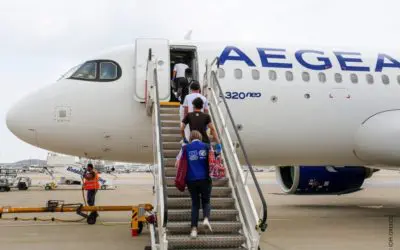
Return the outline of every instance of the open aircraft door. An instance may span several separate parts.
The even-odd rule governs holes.
[[[149,57],[149,49],[151,49],[152,57],[157,61],[157,65],[159,89],[159,95],[160,101],[169,101],[170,97],[170,54],[169,41],[166,39],[136,39],[135,64],[135,100],[142,102],[146,101],[145,100],[146,92],[146,71],[147,61]]]

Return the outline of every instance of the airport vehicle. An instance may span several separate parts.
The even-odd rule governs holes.
[[[30,187],[32,182],[30,177],[22,176],[18,176],[18,171],[20,170],[13,168],[3,168],[1,169],[0,170],[0,181],[1,179],[0,190],[3,191],[10,191],[11,188],[16,188],[19,190],[26,190]]]
[[[7,192],[11,190],[11,183],[9,183],[9,180],[5,178],[0,178],[0,192]]]
[[[61,176],[58,181],[53,171],[51,171],[46,167],[43,168],[46,173],[51,177],[51,181],[44,184],[43,187],[47,190],[51,190],[63,185],[82,185],[82,178],[84,171],[84,169],[80,167],[76,166],[66,166],[64,167],[58,167],[57,170],[61,172],[59,173],[63,176]],[[103,178],[100,178],[101,189],[104,190],[108,190],[117,188],[113,184],[111,180]],[[76,178],[72,177],[71,174],[77,176]]]
[[[17,177],[13,178],[0,178],[0,192],[9,191],[12,189],[10,188],[16,188],[19,190],[28,190],[31,185],[31,178],[27,177]]]
[[[13,187],[17,188],[19,190],[28,190],[32,183],[31,178],[27,177],[25,177],[19,176],[21,177],[17,177],[13,182]]]
[[[310,193],[339,193],[359,191],[366,178],[370,177],[378,168],[398,169],[400,165],[400,134],[397,129],[400,122],[398,98],[400,91],[400,56],[396,51],[384,50],[377,51],[346,48],[331,49],[300,46],[285,46],[262,43],[253,44],[231,43],[204,43],[189,41],[175,42],[164,39],[137,39],[135,44],[118,47],[89,59],[69,72],[56,83],[45,87],[17,103],[7,114],[7,126],[19,138],[33,145],[56,152],[96,159],[157,164],[157,192],[159,212],[165,215],[158,231],[160,246],[179,244],[178,239],[168,234],[166,229],[169,223],[178,230],[180,224],[173,221],[175,210],[163,206],[163,201],[176,204],[178,195],[168,188],[172,170],[168,168],[179,150],[179,122],[175,104],[170,102],[171,94],[170,88],[171,68],[178,57],[182,57],[193,70],[193,77],[203,83],[203,93],[209,98],[213,120],[217,126],[224,145],[224,157],[229,166],[230,178],[218,192],[232,192],[236,206],[240,218],[239,222],[245,225],[245,241],[249,250],[257,246],[257,233],[252,229],[265,226],[265,215],[259,225],[252,198],[248,198],[247,185],[244,181],[242,165],[248,165],[252,178],[256,181],[252,165],[277,165],[277,178],[284,192],[293,194]],[[228,237],[222,241],[210,237],[198,240],[213,247],[223,241],[226,246],[235,239]],[[183,210],[186,203],[181,203],[175,207]],[[185,246],[197,243],[184,241]],[[231,221],[234,226],[239,221]],[[168,221],[168,214],[173,214]]]

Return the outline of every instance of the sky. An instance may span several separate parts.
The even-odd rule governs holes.
[[[7,129],[5,122],[6,111],[20,99],[30,92],[53,82],[69,69],[100,51],[114,46],[133,43],[137,37],[156,37],[176,40],[182,39],[189,30],[193,30],[192,40],[209,41],[263,41],[271,43],[307,44],[327,46],[346,46],[369,48],[397,48],[400,44],[400,19],[397,18],[400,2],[393,0],[333,0],[329,1],[315,0],[248,0],[244,1],[234,0],[117,0],[0,0],[0,163],[11,162],[32,158],[46,159],[46,152],[22,142]]]

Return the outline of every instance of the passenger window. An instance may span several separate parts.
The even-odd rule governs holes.
[[[116,79],[118,75],[117,72],[117,65],[111,62],[101,62],[100,65],[100,79],[103,80],[111,80]]]
[[[252,78],[255,80],[259,80],[260,78],[260,72],[258,70],[254,69],[252,71]]]
[[[225,70],[221,68],[219,68],[218,71],[218,77],[221,79],[225,77]]]
[[[308,82],[310,79],[310,74],[308,72],[304,72],[303,71],[302,76],[303,81]]]
[[[337,83],[341,83],[342,81],[342,75],[339,73],[335,73],[335,80]]]
[[[400,85],[400,75],[398,75],[397,77],[397,81]]]
[[[367,74],[366,77],[367,83],[369,84],[373,84],[374,83],[374,79],[372,75],[371,74]]]
[[[71,77],[71,78],[87,80],[92,80],[96,79],[97,71],[96,62],[86,62],[88,63],[84,63]]]
[[[236,79],[242,79],[242,70],[240,69],[235,69],[234,71],[234,75]]]
[[[271,69],[268,73],[269,75],[269,79],[273,81],[275,81],[277,79],[277,75],[276,71],[272,70]]]
[[[358,76],[356,74],[352,73],[350,76],[351,82],[355,84],[358,83]]]
[[[389,79],[388,75],[382,75],[382,82],[386,85],[390,83],[390,79]]]
[[[292,72],[290,71],[286,71],[285,76],[286,76],[286,80],[289,81],[293,81],[294,77]]]
[[[325,73],[321,72],[318,74],[318,78],[321,83],[325,83],[326,81],[326,77]]]

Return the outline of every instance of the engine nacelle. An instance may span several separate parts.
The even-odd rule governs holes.
[[[363,123],[356,132],[354,139],[355,139],[354,154],[367,165],[379,165],[400,166],[400,110],[392,110],[379,113],[372,116]]]
[[[277,167],[276,171],[277,179],[283,191],[289,194],[341,194],[359,191],[364,182],[365,179],[371,177],[374,171],[373,169],[362,167],[344,167],[322,166],[314,166],[310,167],[306,166],[288,166],[286,167]]]

